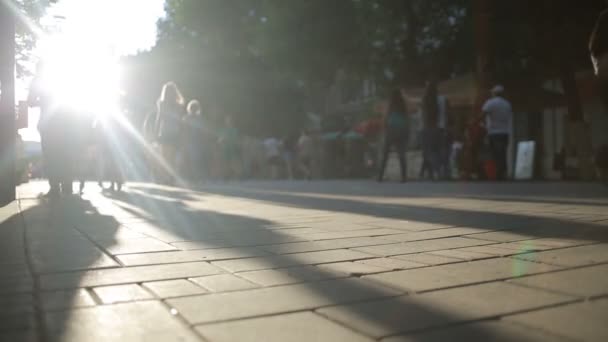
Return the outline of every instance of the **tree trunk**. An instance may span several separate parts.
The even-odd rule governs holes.
[[[0,116],[0,206],[6,205],[15,199],[15,140],[16,136],[15,125],[15,26],[14,17],[9,6],[0,1]]]
[[[488,97],[492,76],[492,61],[493,57],[491,44],[492,34],[491,16],[492,14],[492,5],[491,1],[483,0],[474,0],[473,7],[474,29],[476,53],[476,69],[477,87],[474,113],[480,113],[482,105]]]

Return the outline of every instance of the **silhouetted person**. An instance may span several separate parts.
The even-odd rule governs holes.
[[[492,97],[486,101],[482,108],[486,121],[486,128],[493,159],[496,164],[497,180],[505,180],[507,176],[507,151],[509,143],[513,113],[511,104],[502,96],[504,92],[504,86],[498,85],[492,89]]]
[[[423,160],[420,172],[420,177],[423,178],[428,174],[430,179],[433,180],[439,176],[439,172],[441,161],[441,150],[442,136],[438,126],[440,119],[440,111],[438,97],[437,85],[433,80],[427,84],[422,101],[422,118],[423,122],[422,139],[422,148]]]
[[[157,140],[160,146],[161,156],[171,169],[172,173],[177,170],[177,152],[181,141],[182,127],[182,119],[184,115],[184,99],[179,90],[174,82],[168,82],[162,88],[161,95],[157,102],[157,112],[155,126],[155,131],[157,135]],[[173,182],[172,175],[168,175],[164,180],[165,184]]]
[[[589,48],[594,67],[596,74],[600,81],[600,91],[602,100],[607,108],[608,106],[608,10],[604,10],[600,15],[590,38]]]
[[[68,103],[63,103],[58,99],[52,95],[53,85],[44,83],[48,71],[43,63],[38,64],[37,74],[31,85],[28,100],[30,106],[40,107],[40,118],[38,124],[38,128],[40,135],[44,166],[45,172],[49,182],[50,189],[47,195],[51,197],[57,196],[61,193],[66,194],[72,194],[73,169],[72,156],[72,152],[69,147],[73,145],[70,139],[72,133],[70,128],[73,128],[70,122],[74,114]]]
[[[204,162],[205,160],[205,152],[210,147],[205,144],[206,123],[203,117],[200,103],[196,100],[191,100],[187,106],[187,114],[184,120],[184,127],[185,131],[183,145],[184,166],[184,171],[187,177],[191,181],[200,181],[206,175]]]
[[[395,89],[392,93],[389,102],[388,110],[384,119],[385,137],[383,148],[382,155],[378,177],[378,182],[382,182],[388,160],[390,150],[393,146],[397,151],[401,170],[401,181],[405,182],[407,177],[406,150],[406,146],[408,138],[408,122],[406,104],[399,89]]]

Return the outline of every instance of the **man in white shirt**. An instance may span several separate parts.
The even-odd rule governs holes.
[[[492,90],[493,97],[485,102],[482,108],[486,121],[486,128],[494,160],[496,162],[497,180],[505,180],[507,175],[507,150],[509,143],[509,137],[511,132],[512,118],[513,114],[511,104],[502,95],[504,91],[504,87],[500,85],[496,85]]]
[[[269,137],[263,141],[263,144],[265,149],[268,166],[270,170],[270,175],[272,179],[278,179],[279,175],[279,168],[281,165],[281,157],[280,159],[281,151],[281,142],[277,139],[273,137]]]

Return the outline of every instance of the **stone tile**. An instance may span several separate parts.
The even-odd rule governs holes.
[[[608,262],[608,244],[597,244],[587,246],[575,247],[535,253],[522,254],[513,257],[519,259],[545,263],[547,264],[572,267],[573,266],[582,266],[595,264],[599,263]]]
[[[219,269],[206,262],[194,262],[190,263],[185,263],[164,265],[144,266],[130,267],[91,271],[87,272],[76,272],[60,274],[44,275],[40,276],[40,285],[42,289],[47,290],[97,286],[165,280],[209,275],[221,273]]]
[[[511,324],[507,322],[493,321],[487,322],[473,323],[440,329],[434,329],[430,331],[386,338],[381,340],[383,342],[412,342],[419,341],[432,342],[455,341],[482,341],[505,342],[519,341],[526,342],[542,342],[549,341],[565,342],[570,340],[538,330],[529,328],[515,324]]]
[[[466,251],[461,249],[454,249],[450,250],[446,250],[430,252],[432,254],[453,258],[465,260],[469,261],[474,260],[493,258],[494,256],[487,254],[470,251]]]
[[[93,288],[93,290],[96,294],[102,301],[105,304],[111,304],[115,303],[149,299],[153,299],[155,297],[153,295],[136,284],[129,284],[125,285],[107,286]]]
[[[195,241],[173,242],[172,245],[181,250],[192,250],[205,249],[222,248],[237,247],[258,246],[302,241],[306,241],[306,238],[284,235],[276,235],[272,237],[256,238],[245,238],[231,239],[217,240]]]
[[[557,268],[553,266],[523,261],[513,263],[513,259],[500,259],[491,259],[416,269],[398,271],[367,276],[364,278],[392,287],[412,291],[423,291],[503,279],[514,278],[524,275],[550,271]]]
[[[204,260],[208,261],[252,257],[267,255],[270,253],[254,248],[218,248],[216,249],[178,251],[151,253],[121,255],[117,257],[123,264],[128,266],[171,263],[186,262]]]
[[[512,280],[513,283],[561,292],[564,293],[584,297],[591,297],[595,296],[608,295],[608,265],[601,265],[569,270],[521,278]]]
[[[527,240],[536,237],[532,234],[527,234],[524,232],[502,231],[497,231],[495,232],[488,232],[484,233],[467,235],[467,238],[478,239],[497,242],[507,242]]]
[[[192,342],[200,340],[190,329],[175,318],[171,317],[170,313],[160,302],[152,301],[145,302],[127,303],[112,305],[107,305],[70,311],[50,313],[46,315],[45,319],[50,340],[66,342],[80,342],[139,341],[154,342],[169,341]]]
[[[0,307],[2,307],[2,311],[0,313],[0,317],[4,315],[17,315],[31,313],[35,312],[34,308],[35,306],[34,299],[31,294],[27,293],[22,294],[18,294],[6,295],[0,296]]]
[[[410,242],[387,245],[354,248],[353,250],[380,256],[390,256],[426,252],[472,246],[490,244],[481,240],[469,239],[458,237],[453,237],[451,238],[447,238],[428,240]]]
[[[1,324],[0,325],[0,333],[4,332],[23,331],[32,331],[37,330],[37,325],[35,315],[33,312],[25,312],[21,313],[15,313],[4,315],[0,315]]]
[[[104,241],[100,242],[100,245],[104,248],[111,254],[115,255],[120,254],[128,254],[152,252],[176,250],[178,248],[154,238],[138,238],[136,239],[128,239],[108,242]]]
[[[405,220],[389,219],[384,219],[382,220],[376,220],[367,222],[366,224],[372,226],[387,228],[391,228],[412,231],[418,232],[419,231],[433,230],[438,229],[451,227],[453,225],[445,224],[438,224],[425,222]]]
[[[388,244],[395,243],[385,239],[385,237],[355,237],[353,238],[349,238],[326,240],[314,241],[298,242],[281,244],[264,246],[258,247],[275,254],[286,254],[307,252],[356,247]]]
[[[590,301],[525,313],[505,318],[508,321],[535,328],[553,332],[566,337],[577,340],[592,341],[597,341],[599,342],[608,340],[608,326],[606,323],[606,314],[608,311],[608,299],[601,299],[603,300]]]
[[[141,285],[148,289],[161,298],[165,298],[185,296],[206,293],[206,290],[198,286],[187,280],[183,279],[176,280],[168,280],[164,281],[148,282]]]
[[[492,245],[478,246],[468,247],[457,249],[458,251],[462,251],[471,252],[503,257],[504,256],[509,256],[521,253],[525,253],[525,251],[519,251],[507,248],[502,247],[501,248],[502,244],[495,244],[497,245]]]
[[[297,342],[320,341],[346,341],[361,342],[366,341],[371,342],[372,340],[367,338],[313,313],[309,312],[301,312],[276,316],[256,318],[201,326],[197,327],[197,331],[207,339],[214,342],[233,341],[251,342],[256,341],[280,342],[289,341]]]
[[[372,257],[368,254],[344,249],[331,250],[312,252],[291,254],[287,256],[275,256],[239,259],[214,262],[212,263],[231,272],[237,272],[258,270],[292,266],[307,265],[364,259]]]
[[[4,295],[4,294],[32,292],[34,286],[32,278],[28,277],[0,277],[0,294]]]
[[[369,265],[378,267],[389,270],[395,270],[417,268],[427,266],[424,264],[418,263],[405,260],[402,260],[394,258],[376,258],[374,259],[370,259],[355,261],[357,263]]]
[[[396,295],[400,292],[375,285],[360,279],[341,279],[301,284],[289,285],[232,292],[172,299],[168,300],[168,304],[177,309],[190,323],[195,324],[281,313],[302,310],[308,310],[327,305],[337,304]],[[205,308],[215,308],[210,310]]]
[[[422,264],[435,266],[439,265],[462,262],[462,260],[458,259],[441,256],[427,253],[418,253],[420,254],[415,254],[399,255],[391,257],[391,259],[403,260]]]
[[[245,272],[238,273],[238,275],[262,286],[270,286],[291,284],[343,277],[347,276],[345,274],[321,271],[318,267],[312,266],[302,266],[300,267],[293,267]]]
[[[522,288],[504,283],[491,283],[474,286],[463,287],[411,296],[404,296],[386,299],[320,309],[319,313],[365,334],[377,338],[412,331],[442,326],[453,323],[477,320],[555,304],[569,301],[573,298],[530,289]]]
[[[399,234],[403,232],[397,229],[379,228],[374,229],[369,229],[346,231],[341,231],[322,233],[308,234],[304,236],[307,240],[325,240],[346,238],[355,237],[369,237],[389,235],[394,234]]]
[[[0,341],[7,341],[30,342],[39,342],[38,335],[35,331],[13,331],[1,332],[0,330]]]
[[[257,287],[258,286],[248,281],[233,275],[229,274],[218,274],[220,275],[215,275],[203,277],[200,277],[189,279],[193,282],[213,292],[222,292],[249,289]]]
[[[318,267],[323,270],[330,271],[328,272],[343,273],[349,275],[358,276],[366,274],[372,274],[381,272],[385,272],[391,270],[381,267],[367,264],[351,262],[342,262],[338,263],[332,263],[319,265]]]
[[[476,228],[458,227],[453,228],[449,228],[432,230],[425,231],[391,235],[383,237],[384,239],[399,242],[406,242],[426,240],[433,239],[460,236],[473,233],[478,233],[482,230]]]
[[[78,308],[82,307],[95,306],[96,303],[87,291],[83,289],[78,289],[76,290],[45,292],[40,293],[41,304],[44,309],[49,311],[54,310],[59,310],[71,308]]]

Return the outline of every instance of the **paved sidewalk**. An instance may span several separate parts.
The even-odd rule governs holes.
[[[595,184],[515,183],[446,183],[378,184],[366,181],[323,181],[315,182],[250,182],[206,185],[197,190],[132,183],[123,194],[103,194],[91,184],[82,198],[70,197],[49,202],[36,196],[46,190],[43,183],[29,183],[18,188],[20,200],[0,210],[0,302],[5,309],[0,312],[0,341],[375,341],[434,341],[457,340],[490,341],[608,341],[608,188]]]

